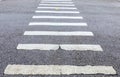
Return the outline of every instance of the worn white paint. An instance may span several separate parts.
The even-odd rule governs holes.
[[[42,10],[38,10],[34,12],[39,13],[64,13],[62,14],[67,13],[69,14],[70,13],[81,13],[78,11],[48,11],[50,10],[46,11]]]
[[[34,25],[42,26],[46,25],[51,26],[87,26],[87,23],[69,23],[65,22],[67,23],[61,22],[32,22],[28,24],[31,26],[36,26]]]
[[[8,65],[5,70],[4,73],[4,74],[15,75],[21,74],[24,75],[59,75],[63,74],[63,75],[78,74],[99,74],[97,73],[102,74],[109,74],[107,75],[112,74],[116,74],[116,72],[112,66],[89,66],[91,65],[85,66],[79,66],[65,65]]]
[[[55,36],[94,36],[92,32],[80,31],[66,32],[62,32],[58,31],[60,32],[56,31],[25,31],[24,35],[42,35]]]
[[[71,51],[75,50],[80,51],[90,51],[88,50],[93,51],[103,51],[102,47],[99,45],[83,44],[59,44],[61,45],[57,44],[18,44],[17,49],[30,50],[58,50],[59,48],[59,47],[64,50]]]
[[[34,16],[31,18],[46,18],[49,19],[47,18],[52,19],[83,19],[83,17],[79,16]]]
[[[41,6],[76,6],[73,4],[38,4]]]
[[[69,2],[73,0],[42,0],[48,2],[54,2],[52,1],[57,2],[64,2],[62,1],[66,2]]]
[[[60,45],[61,49],[66,50],[68,50],[72,51],[73,50],[86,51],[90,50],[91,51],[103,51],[102,47],[100,45],[96,45],[82,44],[62,44]]]
[[[39,9],[76,9],[78,8],[72,7],[36,7]]]
[[[59,45],[53,44],[18,44],[17,49],[30,50],[58,50],[59,49]]]
[[[51,2],[43,1],[40,3],[48,3],[59,4],[57,3],[64,4],[73,4],[73,2]]]

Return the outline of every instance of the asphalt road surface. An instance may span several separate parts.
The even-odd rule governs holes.
[[[120,2],[117,0],[1,0],[0,3],[0,77],[120,77]]]

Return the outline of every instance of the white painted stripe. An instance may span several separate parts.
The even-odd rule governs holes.
[[[51,31],[25,31],[24,35],[47,35],[51,36],[49,35],[56,36],[94,36],[92,32],[79,31],[69,32],[65,32]]]
[[[61,2],[66,1],[73,1],[71,0],[41,0],[44,1],[57,1],[55,2],[59,1],[63,1]]]
[[[67,4],[73,4],[73,2],[49,2],[45,1],[47,2],[44,1],[40,3],[52,3],[57,4],[55,3]]]
[[[38,10],[34,12],[39,13],[81,13],[78,11],[41,11],[43,10],[40,11]]]
[[[79,45],[75,44],[77,45],[73,44],[74,45],[70,44],[65,44],[67,45],[64,44],[59,45],[61,46],[61,49],[66,50],[71,50],[69,51],[75,50],[88,51],[88,50],[93,51],[103,51],[102,47],[99,45],[91,45],[85,44],[87,45],[83,44],[84,45],[80,44],[82,45],[78,44]]]
[[[76,6],[72,4],[67,5],[69,4],[38,4],[41,6]]]
[[[73,0],[43,0],[44,1],[50,2],[50,1],[54,2],[53,1],[57,2],[62,1],[63,3],[63,1],[67,2],[68,1],[68,2]]]
[[[44,0],[44,2],[72,2],[72,0],[60,0],[54,1],[56,0],[49,1],[51,0],[47,1],[49,0]],[[42,0],[42,2],[43,2],[43,1]]]
[[[59,19],[83,19],[83,17],[75,16],[34,16],[31,18],[46,18],[49,19],[47,18]]]
[[[76,9],[78,8],[70,7],[36,7],[39,9]]]
[[[8,65],[5,70],[4,73],[4,74],[15,75],[20,75],[18,74],[27,75],[62,75],[60,74],[64,75],[77,74],[116,74],[116,72],[112,66],[89,66],[91,65],[84,66],[80,66],[64,65]]]
[[[63,1],[61,2],[66,1],[73,1],[71,0],[41,0],[44,1]]]
[[[59,44],[61,45],[55,44],[18,44],[17,49],[30,50],[37,50],[35,49],[40,50],[58,50],[60,46],[61,48],[61,49],[69,51],[77,50],[78,52],[78,50],[81,51],[89,51],[87,50],[92,51],[103,51],[103,50],[100,45],[91,45],[85,44],[87,45],[83,44],[77,44],[79,45],[71,44]]]
[[[87,26],[87,23],[70,23],[58,22],[59,23],[55,22],[33,22],[29,23],[30,26],[35,25],[44,26],[42,25],[55,26]]]
[[[30,50],[35,50],[33,49],[40,50],[58,50],[59,49],[59,45],[51,44],[18,44],[17,49]]]

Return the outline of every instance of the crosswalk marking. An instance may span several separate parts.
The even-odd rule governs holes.
[[[70,13],[81,13],[78,11],[46,11],[42,10],[38,10],[34,12],[39,13],[64,13],[62,14],[67,13],[69,14]]]
[[[89,51],[87,50],[92,51],[103,51],[102,47],[100,45],[96,45],[82,44],[62,44],[60,45],[61,49],[66,50],[70,50],[70,51],[74,50],[85,51]]]
[[[94,36],[92,32],[78,31],[69,32],[65,32],[51,31],[25,31],[24,35],[46,35],[51,36],[49,35],[56,36]]]
[[[77,74],[116,74],[116,72],[112,66],[89,66],[91,65],[83,66],[79,66],[65,65],[17,65],[13,64],[15,65],[8,65],[7,68],[6,68],[4,73],[7,74],[12,75],[16,75],[20,74],[25,75],[62,75],[60,74],[64,75]]]
[[[44,1],[49,1],[47,2],[52,1],[56,1],[56,2],[60,1],[64,2],[62,1],[73,1],[71,0],[41,0]]]
[[[17,49],[32,50],[36,50],[34,49],[39,50],[58,50],[59,49],[59,45],[55,44],[18,44]]]
[[[62,1],[66,2],[68,1],[68,2],[73,0],[43,0],[49,2],[54,2],[52,1],[57,2],[64,2]]]
[[[32,22],[28,24],[31,26],[35,26],[36,25],[41,26],[45,25],[52,26],[87,26],[87,23],[70,23],[58,22]]]
[[[77,45],[73,44],[18,44],[18,45],[17,49],[30,50],[58,50],[59,48],[59,47],[64,50],[68,50],[66,51],[70,50],[69,51],[77,50],[78,52],[78,50],[81,51],[89,51],[87,50],[92,51],[103,51],[103,50],[100,45],[95,45],[81,44],[75,44]]]
[[[46,18],[49,19],[47,18],[58,19],[83,19],[83,17],[79,16],[34,16],[31,18]]]
[[[60,9],[78,9],[74,7],[36,7],[39,9],[57,9],[55,8]]]
[[[9,64],[4,71],[4,74],[13,75],[61,75],[82,74],[108,74],[106,75],[114,74],[112,75],[116,74],[116,73],[115,69],[111,66],[94,66],[88,65],[84,66],[66,65],[25,65],[17,64],[19,65],[13,64]],[[43,16],[34,16],[31,18],[38,19],[36,20],[41,19],[83,19],[83,17],[79,16],[74,16],[77,15],[80,13],[77,9],[73,3],[72,0],[42,0],[41,4],[39,4],[39,6],[35,12],[35,13],[40,14],[47,14],[46,16],[42,15]],[[89,52],[93,51],[96,52],[103,51],[102,47],[100,45],[96,44],[43,44],[31,44],[27,43],[29,44],[18,44],[17,49],[20,50],[43,50],[48,51],[52,50],[55,51],[59,49],[61,49],[67,51],[67,52],[72,51],[84,52],[85,51]],[[29,35],[29,36],[33,35],[58,36],[93,36],[95,35],[91,32],[87,31],[26,31],[25,30],[24,35]],[[87,26],[87,23],[73,22],[30,22],[29,25],[32,26]],[[55,16],[48,16],[48,14],[73,14],[73,15],[73,16]],[[61,11],[58,9],[71,10],[69,11]],[[54,11],[51,11],[52,10]]]
[[[70,4],[38,4],[41,6],[74,6],[76,5]]]
[[[64,2],[62,1],[73,1],[71,0],[41,0],[44,1],[49,1],[47,2],[52,1],[56,1],[56,2],[60,1]]]
[[[54,3],[58,4],[56,3],[67,4],[73,4],[73,2],[49,2],[45,1],[47,2],[44,1],[40,3],[52,3],[56,4]]]

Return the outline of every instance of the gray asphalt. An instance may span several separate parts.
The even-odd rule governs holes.
[[[41,19],[37,20],[33,20],[31,16],[35,15],[34,10],[35,12],[36,8],[40,2],[40,0],[3,0],[1,1],[0,2],[0,77],[120,77],[120,1],[116,0],[73,0],[74,3],[78,9],[81,13],[78,16],[80,15],[84,17],[84,19],[80,21],[88,23],[88,27],[49,27],[45,26],[40,27],[40,26],[33,27],[28,26],[29,22],[36,21],[54,21],[56,22],[58,20],[52,20],[48,19],[44,20]],[[9,64],[22,64],[29,65],[33,64],[38,65],[44,65],[42,64],[48,65],[52,64],[63,65],[81,65],[79,66],[88,65],[102,65],[113,66],[116,71],[117,71],[117,75],[99,75],[101,74],[95,75],[71,75],[51,76],[39,75],[33,76],[13,75],[15,76],[9,75],[4,75],[4,71],[6,67]],[[18,50],[16,48],[19,43],[39,43],[66,44],[100,44],[105,52],[84,52],[72,51],[68,52],[60,49],[56,51],[40,51],[36,50],[32,51]],[[27,30],[35,31],[36,30],[45,31],[43,30],[50,31],[91,31],[96,35],[93,37],[74,37],[76,36],[68,37],[47,36],[23,36],[24,31],[28,31]],[[74,22],[78,22],[78,20],[60,20],[63,22],[67,21]],[[45,15],[47,14],[42,14]]]

